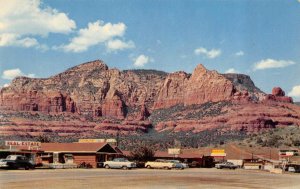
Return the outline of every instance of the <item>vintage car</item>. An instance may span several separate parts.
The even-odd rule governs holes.
[[[185,163],[180,162],[182,161],[176,160],[168,160],[166,161],[172,162],[176,164],[176,168],[182,169],[189,168],[189,166]]]
[[[114,168],[118,168],[127,169],[136,168],[136,163],[132,162],[131,163],[128,159],[124,158],[116,158],[111,161],[106,161],[103,163],[103,167],[107,168],[105,169]]]
[[[18,169],[22,168],[26,170],[33,169],[34,169],[34,164],[33,164],[29,161],[27,157],[20,155],[10,155],[5,159],[1,159],[0,164],[0,168],[14,169]]]
[[[219,163],[214,166],[218,169],[228,168],[229,169],[235,169],[239,167],[231,162],[222,162],[224,163]]]
[[[168,160],[160,159],[158,159],[154,161],[150,161],[146,162],[145,167],[149,169],[154,168],[169,169],[175,168],[179,168],[180,165],[176,163],[172,162],[171,162]]]

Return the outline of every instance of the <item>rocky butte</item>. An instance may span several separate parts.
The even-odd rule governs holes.
[[[217,128],[221,131],[244,131],[250,133],[277,127],[284,127],[292,125],[300,126],[300,106],[293,104],[292,98],[286,96],[281,88],[275,87],[271,94],[266,94],[256,87],[249,76],[241,74],[221,74],[216,71],[207,70],[203,65],[199,64],[191,74],[181,71],[173,73],[151,70],[125,70],[111,69],[99,59],[79,65],[69,69],[64,72],[49,78],[36,78],[18,77],[13,80],[8,87],[1,88],[0,95],[0,109],[1,113],[0,124],[0,134],[4,136],[37,136],[43,134],[55,133],[61,136],[79,137],[91,136],[96,133],[109,134],[134,134],[147,132],[149,128],[154,128],[157,132],[168,131],[172,132],[187,131],[196,133]]]

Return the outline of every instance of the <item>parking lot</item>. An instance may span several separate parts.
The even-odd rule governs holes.
[[[132,170],[104,169],[70,169],[36,170],[0,170],[0,189],[19,188],[28,188],[33,189],[37,188],[44,189],[64,189],[69,188],[75,189],[116,188],[201,188],[285,188],[300,188],[300,174],[272,174],[268,172],[244,170],[240,169],[236,170],[218,170],[214,168],[210,169],[198,168],[191,169],[179,170],[172,170],[136,169]]]

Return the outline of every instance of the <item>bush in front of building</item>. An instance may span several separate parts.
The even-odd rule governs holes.
[[[137,164],[137,167],[144,167],[146,161],[150,161],[154,159],[155,152],[154,148],[151,145],[147,144],[143,144],[143,143],[139,145],[134,149],[130,152],[130,159],[135,160]]]

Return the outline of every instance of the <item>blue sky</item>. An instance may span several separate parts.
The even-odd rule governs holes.
[[[121,69],[156,69],[171,72],[181,70],[192,72],[196,65],[201,63],[209,69],[214,69],[221,73],[230,72],[236,72],[250,75],[257,86],[267,93],[275,86],[280,86],[297,101],[300,101],[300,3],[296,0],[200,0],[138,0],[134,1],[120,0],[14,0],[8,1],[0,0],[0,87],[9,84],[12,78],[19,75],[25,75],[31,77],[48,77],[63,71],[70,67],[90,60],[101,59],[110,67],[115,67]]]

